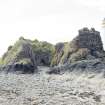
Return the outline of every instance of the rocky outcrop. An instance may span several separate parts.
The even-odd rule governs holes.
[[[67,63],[72,63],[76,61],[92,59],[101,58],[105,57],[105,53],[103,49],[103,45],[101,40],[100,33],[93,28],[90,31],[88,28],[84,28],[80,30],[79,31],[79,35],[75,38],[69,43],[65,43],[61,49],[60,48],[59,53],[57,49],[56,50],[55,55],[53,59],[53,61],[57,61],[57,62],[53,62],[52,65],[61,65]],[[57,60],[55,59],[58,59],[59,58],[58,62]],[[59,44],[58,46],[60,46]]]
[[[79,35],[75,38],[69,43],[65,43],[62,49],[58,52],[56,51],[58,50],[56,50],[54,58],[53,58],[54,60],[58,58],[56,57],[59,57],[59,61],[52,64],[54,66],[53,64],[55,64],[56,67],[52,68],[52,71],[51,69],[50,73],[54,73],[67,70],[69,69],[71,72],[71,68],[73,71],[74,69],[78,70],[79,69],[83,70],[87,69],[91,71],[92,70],[97,70],[97,68],[100,70],[105,69],[105,51],[104,51],[102,42],[101,38],[100,33],[93,28],[92,28],[89,30],[88,28],[84,28],[80,30],[79,31]]]
[[[37,67],[35,59],[34,59],[35,57],[30,41],[26,40],[25,39],[21,37],[10,50],[9,48],[8,50],[4,55],[2,59],[3,64],[1,65],[3,65],[2,69],[4,70],[2,71],[9,72],[13,72],[28,73],[34,73],[32,72],[36,71]]]
[[[80,30],[79,31],[79,35],[72,40],[71,42],[57,43],[55,46],[49,43],[44,41],[44,42],[36,40],[32,41],[32,40],[25,39],[22,37],[14,44],[16,45],[10,46],[9,45],[8,50],[0,60],[1,67],[0,68],[2,69],[1,71],[11,72],[28,73],[33,73],[37,71],[37,66],[49,66],[51,65],[53,67],[49,73],[57,73],[61,71],[65,71],[69,69],[70,71],[80,69],[83,71],[83,70],[87,70],[91,71],[90,69],[97,71],[97,69],[104,69],[105,65],[105,51],[104,51],[102,42],[101,38],[100,33],[93,28],[92,28],[89,30],[88,28],[84,28]]]
[[[55,49],[53,45],[49,43],[45,42],[40,42],[37,40],[32,41],[27,39],[24,39],[22,36],[15,44],[14,46],[9,46],[8,50],[4,55],[2,58],[2,60],[0,62],[2,62],[2,66],[0,68],[3,70],[0,70],[5,72],[9,73],[7,72],[22,73],[32,73],[37,72],[37,66],[42,66],[42,65],[46,66],[50,66],[51,61],[53,56],[53,50]]]
[[[61,74],[67,72],[79,72],[84,73],[82,72],[89,73],[102,73],[103,72],[104,74],[105,70],[105,62],[104,62],[99,59],[94,59],[96,60],[83,60],[75,62],[70,64],[66,64],[59,66],[52,67],[50,71],[49,71],[46,73],[53,74]]]

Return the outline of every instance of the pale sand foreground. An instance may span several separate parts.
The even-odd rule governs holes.
[[[19,75],[13,74],[0,74],[0,105],[105,105],[105,79],[101,77],[103,76],[101,74],[97,75],[91,74],[92,75],[87,75],[83,74],[79,75],[78,76],[73,74],[74,73],[69,74],[55,75],[51,75],[45,74],[45,71],[49,68],[43,67],[42,67],[39,69],[44,71],[34,75],[28,74],[24,75],[24,74]]]

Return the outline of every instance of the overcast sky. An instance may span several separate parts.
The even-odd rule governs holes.
[[[105,16],[105,0],[0,0],[0,55],[1,55],[6,51],[7,47],[15,42],[20,36],[24,36],[26,38],[32,39],[34,40],[35,38],[40,40],[44,40],[49,42],[54,43],[62,41],[69,41],[73,39],[78,33],[78,29],[80,29],[87,26],[88,27],[90,28],[93,27],[97,30],[101,31],[102,38],[105,44],[105,35],[102,29],[102,21]]]

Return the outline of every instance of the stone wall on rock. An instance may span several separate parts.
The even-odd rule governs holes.
[[[80,48],[87,48],[91,50],[103,51],[101,50],[103,50],[103,46],[100,34],[97,30],[96,32],[94,28],[91,28],[91,30],[87,29],[89,28],[84,28],[80,30],[79,31],[79,36],[77,36],[78,46]]]
[[[105,57],[105,53],[103,47],[102,41],[101,38],[100,33],[93,28],[92,28],[89,30],[88,28],[84,28],[80,30],[79,29],[79,33],[77,37],[76,37],[69,43],[64,44],[63,48],[58,52],[56,48],[56,50],[55,57],[54,55],[53,61],[54,61],[57,63],[52,63],[52,65],[62,65],[66,63],[72,63],[77,61],[86,60],[101,58],[103,59]],[[58,59],[59,57],[59,61]],[[57,60],[58,62],[56,62]]]

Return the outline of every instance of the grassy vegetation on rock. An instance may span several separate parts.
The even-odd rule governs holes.
[[[37,56],[38,53],[39,55],[39,56],[43,56],[44,55],[42,54],[47,54],[44,56],[48,56],[52,58],[50,59],[52,60],[55,50],[55,47],[51,44],[47,42],[43,41],[39,41],[35,39],[36,40],[31,41],[33,40],[24,39],[23,37],[20,37],[18,41],[12,46],[9,46],[7,51],[3,56],[1,60],[0,58],[0,64],[1,64],[5,65],[10,64],[14,62],[14,63],[23,64],[27,64],[32,63],[32,59],[36,60],[35,57],[36,56]],[[36,55],[34,57],[30,58],[31,56],[30,53],[31,55],[30,51],[28,50],[30,50],[34,53],[32,54]],[[30,54],[28,54],[29,52]],[[40,55],[41,53],[42,55]],[[51,60],[50,62],[51,64]]]
[[[15,59],[16,59],[19,53],[22,49],[22,45],[25,43],[28,43],[23,39],[18,39],[20,40],[16,42],[12,48],[7,51],[4,55],[2,59],[2,62],[4,65],[9,63],[13,61]]]

